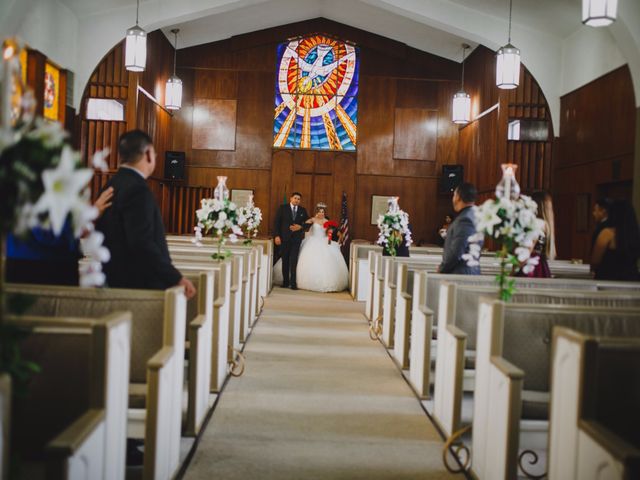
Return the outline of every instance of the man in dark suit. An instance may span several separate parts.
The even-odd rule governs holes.
[[[300,246],[304,236],[304,230],[308,227],[305,223],[309,217],[305,209],[300,205],[301,197],[301,193],[295,192],[290,196],[290,203],[280,206],[276,213],[274,226],[275,242],[280,248],[282,261],[283,287],[289,287],[294,290],[297,290],[296,277],[296,272],[298,261]]]
[[[438,269],[439,273],[444,273],[478,275],[480,274],[480,266],[471,267],[467,265],[466,261],[461,258],[463,254],[469,253],[469,243],[468,238],[476,233],[475,219],[473,207],[475,203],[477,195],[477,190],[471,183],[462,183],[455,189],[452,200],[452,204],[457,216],[448,229],[444,245],[442,261]]]
[[[111,258],[103,267],[109,287],[149,289],[164,289],[177,285],[185,286],[185,295],[189,298],[194,296],[196,291],[192,283],[181,274],[172,264],[167,245],[161,214],[154,197],[146,182],[147,178],[153,173],[156,165],[156,153],[150,137],[139,129],[122,134],[119,140],[118,148],[120,167],[117,173],[110,179],[105,188],[113,187],[114,192],[111,207],[107,209],[97,223],[95,227],[105,235],[104,245],[110,250]]]

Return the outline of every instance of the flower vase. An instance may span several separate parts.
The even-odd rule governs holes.
[[[218,184],[214,190],[214,198],[218,200],[223,201],[229,200],[229,190],[227,186],[226,187],[226,182],[228,177],[224,176],[217,176]]]
[[[501,301],[510,301],[513,291],[513,281],[506,280],[508,276],[512,275],[517,264],[514,264],[512,253],[513,246],[510,238],[503,238],[500,250],[496,253],[500,260],[500,272],[497,279],[499,285]],[[515,173],[518,166],[515,164],[506,163],[501,165],[503,176],[496,186],[495,195],[498,200],[513,201],[517,200],[520,195],[520,187],[515,177]]]

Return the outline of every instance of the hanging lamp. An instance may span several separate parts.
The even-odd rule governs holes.
[[[520,50],[511,44],[511,30],[512,8],[513,0],[510,0],[509,19],[509,26],[508,43],[497,51],[496,68],[496,84],[498,88],[505,89],[512,89],[518,87],[519,83],[520,65]]]
[[[136,11],[136,25],[126,30],[125,57],[125,68],[130,71],[137,72],[142,72],[145,70],[146,60],[146,45],[147,35],[145,31],[139,27],[139,0],[137,0]]]
[[[176,76],[176,66],[177,44],[177,35],[180,29],[172,29],[171,31],[174,35],[174,52],[173,75],[166,81],[165,96],[165,107],[169,110],[178,110],[181,108],[182,94],[182,80]]]
[[[470,95],[464,91],[464,63],[466,50],[471,47],[465,43],[461,45],[463,50],[462,61],[461,89],[453,96],[452,120],[454,124],[464,125],[470,123],[471,107]]]
[[[589,26],[596,27],[608,26],[616,20],[617,14],[617,8],[618,0],[582,0],[582,23]]]

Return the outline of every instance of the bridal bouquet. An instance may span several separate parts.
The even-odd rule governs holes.
[[[513,275],[521,268],[524,273],[530,273],[538,263],[538,257],[531,257],[531,252],[538,239],[544,235],[544,221],[537,217],[537,205],[529,196],[519,194],[520,189],[515,180],[514,175],[515,165],[503,166],[504,176],[496,190],[497,199],[489,199],[475,209],[476,228],[477,233],[470,238],[469,253],[462,256],[469,266],[478,266],[481,247],[480,243],[486,235],[493,238],[499,242],[500,248],[496,254],[500,261],[500,272],[496,278],[500,289],[500,298],[504,301],[509,301],[514,293],[514,280],[507,280],[508,275]]]
[[[399,209],[397,202],[397,197],[393,197],[390,201],[390,206],[389,211],[378,217],[377,224],[379,231],[379,236],[377,240],[377,244],[382,245],[384,250],[391,256],[395,256],[397,252],[397,248],[401,245],[403,238],[408,248],[412,243],[411,232],[409,228],[409,215],[404,211]]]
[[[333,238],[335,233],[339,227],[339,226],[336,221],[331,220],[329,220],[324,222],[323,227],[327,233],[328,241],[330,245]]]
[[[244,244],[251,245],[251,239],[257,236],[262,219],[262,213],[260,208],[253,205],[252,199],[245,207],[239,207],[239,217],[246,219],[242,227],[246,238]]]
[[[195,211],[198,223],[194,228],[195,234],[194,242],[198,245],[202,245],[201,241],[204,235],[212,234],[217,240],[218,252],[213,254],[212,259],[220,261],[226,259],[231,255],[231,251],[221,252],[222,245],[226,243],[226,233],[231,242],[234,244],[243,233],[241,227],[246,223],[246,219],[235,203],[227,199],[209,198],[201,199],[201,208]]]

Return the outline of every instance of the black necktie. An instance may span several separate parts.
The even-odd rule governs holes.
[[[297,212],[297,208],[295,205],[293,208],[293,218],[295,219]]]

